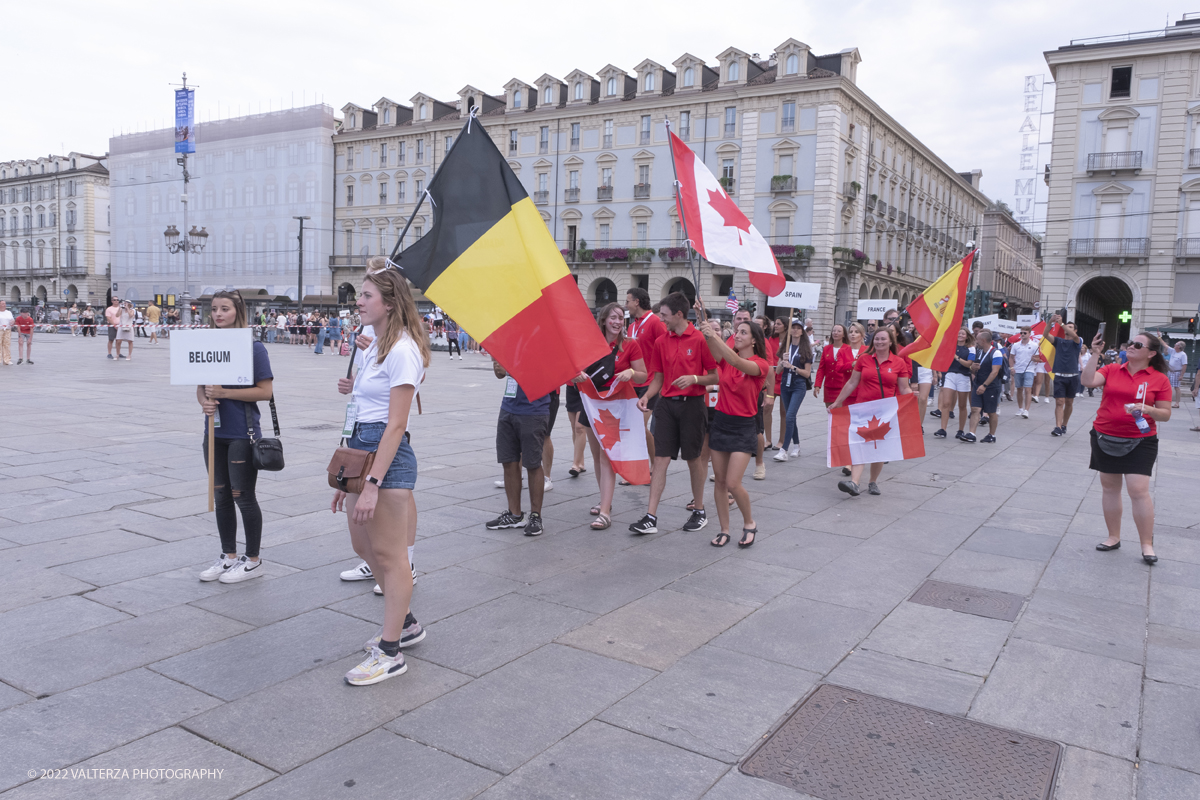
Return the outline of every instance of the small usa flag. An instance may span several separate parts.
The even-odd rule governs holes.
[[[739,308],[739,304],[732,288],[731,289],[726,304],[726,308],[735,313]]]

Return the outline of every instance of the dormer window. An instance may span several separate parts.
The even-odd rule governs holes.
[[[694,68],[689,66],[684,70],[682,87],[689,88],[695,86],[695,73]]]
[[[739,64],[736,60],[729,64],[727,71],[727,79],[730,81],[735,81],[739,80],[740,72]]]
[[[353,128],[357,126],[357,117],[355,113],[351,113],[350,118],[350,123],[349,127]]]
[[[427,120],[427,106],[425,103],[421,103],[419,109],[419,120]]]
[[[574,86],[574,100],[581,100],[583,97],[583,85],[581,81],[577,81]]]
[[[616,95],[617,80],[616,77],[609,77],[607,81],[607,95],[611,97]]]
[[[785,74],[790,75],[798,74],[799,68],[799,59],[798,55],[793,53],[787,56],[785,63]]]
[[[653,91],[655,88],[655,82],[654,73],[650,72],[645,76],[644,85],[644,89],[647,91]]]
[[[544,93],[544,103],[548,105],[553,102],[553,86],[546,86]]]
[[[390,108],[384,108],[382,118],[383,116],[383,124],[390,124]]]
[[[513,95],[513,109],[520,109],[522,100],[522,91],[519,89],[515,89]]]

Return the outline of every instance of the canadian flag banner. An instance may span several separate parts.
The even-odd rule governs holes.
[[[895,397],[854,404],[835,409],[829,414],[829,428],[827,466],[834,467],[902,460],[925,457],[925,451],[918,407],[918,398],[914,393]]]
[[[604,394],[598,394],[589,380],[578,384],[585,412],[589,419],[592,430],[617,474],[634,485],[649,485],[651,478],[651,470],[645,436],[645,424],[642,411],[637,407],[638,399],[631,384],[627,382],[616,383]]]

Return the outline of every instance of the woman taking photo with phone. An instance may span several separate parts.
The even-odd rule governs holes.
[[[782,463],[799,456],[799,442],[796,415],[806,393],[812,366],[811,344],[799,319],[792,319],[787,340],[782,342],[775,356],[778,360],[776,373],[780,378],[780,405],[785,411],[785,430],[783,446],[773,459]]]
[[[706,319],[698,327],[717,363],[718,399],[709,433],[709,446],[715,479],[714,495],[721,531],[711,544],[717,547],[724,547],[730,540],[730,517],[727,497],[732,496],[743,516],[742,536],[737,545],[743,548],[753,545],[757,532],[752,513],[749,494],[742,485],[743,474],[758,450],[757,412],[759,395],[770,372],[762,327],[750,321],[739,322],[734,326],[733,349],[719,338],[715,324]],[[703,302],[697,299],[697,317],[704,317]]]
[[[1172,388],[1166,374],[1167,366],[1163,357],[1163,344],[1158,337],[1144,333],[1136,336],[1127,349],[1127,362],[1109,364],[1098,368],[1104,345],[1101,332],[1092,341],[1092,356],[1083,369],[1080,381],[1085,388],[1103,388],[1102,399],[1090,434],[1091,446],[1090,468],[1100,473],[1103,513],[1109,536],[1095,548],[1101,551],[1117,550],[1121,544],[1122,482],[1130,496],[1134,521],[1139,535],[1143,560],[1152,565],[1158,560],[1153,547],[1154,507],[1150,489],[1150,479],[1158,452],[1157,424],[1171,419]]]
[[[203,448],[206,467],[208,466],[207,426],[215,420],[214,507],[222,548],[222,555],[199,575],[201,581],[239,582],[263,575],[260,554],[262,515],[255,493],[258,470],[254,466],[252,451],[253,439],[261,438],[260,418],[257,401],[270,401],[273,394],[273,376],[266,347],[258,342],[253,342],[253,386],[245,388],[225,386],[197,386],[197,399],[204,411],[206,424]],[[220,291],[212,297],[210,319],[217,329],[245,328],[248,324],[245,304],[237,291]],[[237,556],[237,513],[240,509],[247,548],[242,556]]]
[[[429,342],[405,278],[387,259],[377,256],[368,260],[368,272],[356,301],[363,325],[371,326],[376,335],[364,351],[362,367],[351,384],[353,395],[346,422],[354,428],[348,447],[376,453],[360,494],[336,491],[331,506],[334,513],[346,509],[353,550],[367,563],[384,596],[384,621],[381,633],[367,642],[368,658],[344,676],[350,685],[371,685],[407,671],[401,648],[420,642],[426,634],[409,610],[413,584],[408,558],[408,534],[416,508],[412,498],[418,468],[407,430],[413,399],[430,361]]]

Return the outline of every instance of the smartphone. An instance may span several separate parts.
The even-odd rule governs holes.
[[[1098,330],[1097,335],[1102,341],[1106,330],[1106,322],[1100,322]]]

